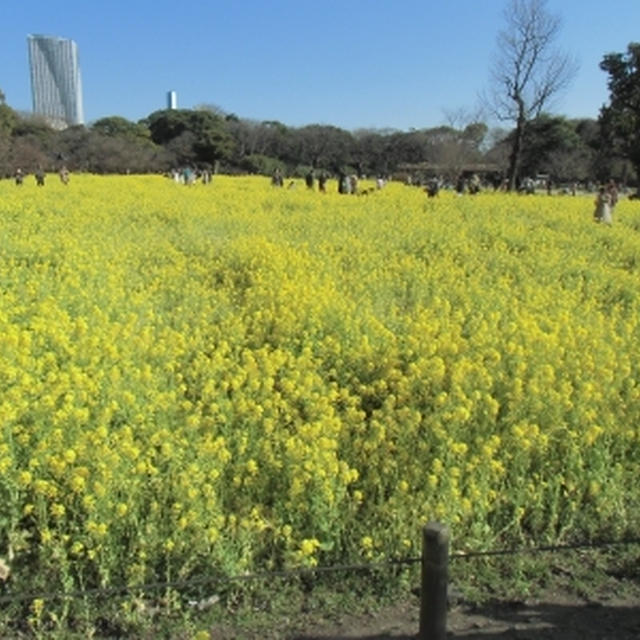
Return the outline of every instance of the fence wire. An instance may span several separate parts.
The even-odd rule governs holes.
[[[280,578],[290,578],[306,575],[336,573],[341,572],[345,573],[368,572],[395,567],[404,567],[421,563],[423,557],[419,556],[365,563],[354,563],[307,567],[298,567],[284,570],[257,572],[224,577],[205,576],[183,580],[150,582],[131,586],[98,587],[69,591],[8,593],[0,595],[0,605],[30,600],[83,599],[91,596],[98,597],[122,596],[128,593],[145,593],[156,590],[181,589],[192,587],[200,587],[215,584],[230,584],[236,582],[256,581]],[[610,541],[584,542],[570,544],[477,551],[454,552],[449,554],[449,560],[462,560],[486,557],[511,556],[527,554],[560,552],[587,549],[598,549],[616,546],[625,546],[640,545],[640,538]]]

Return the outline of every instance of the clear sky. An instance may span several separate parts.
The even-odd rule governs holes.
[[[291,127],[320,122],[352,130],[359,128],[425,128],[447,123],[447,113],[476,108],[479,93],[488,85],[490,60],[496,51],[496,35],[504,25],[503,12],[507,0],[322,0],[313,3],[296,0],[207,0],[200,2],[169,0],[112,0],[105,2],[35,0],[20,2],[4,1],[0,13],[0,86],[10,107],[26,112],[32,109],[26,37],[31,33],[71,38],[77,42],[82,76],[86,123],[115,114],[135,121],[166,105],[166,92],[176,90],[180,109],[210,103],[244,118],[280,121]],[[570,117],[597,117],[600,106],[608,100],[605,74],[598,66],[605,52],[624,52],[630,42],[640,40],[640,0],[548,0],[546,8],[562,17],[563,24],[558,45],[576,56],[581,67],[570,89],[554,105],[553,112]]]

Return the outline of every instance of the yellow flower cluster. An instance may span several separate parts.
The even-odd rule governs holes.
[[[626,491],[640,474],[640,241],[640,209],[622,200],[612,228],[591,225],[591,199],[494,195],[426,200],[421,191],[395,184],[362,198],[271,188],[266,179],[216,177],[212,185],[186,188],[159,177],[77,177],[65,188],[52,181],[45,189],[0,182],[0,493],[2,504],[0,551],[11,548],[12,579],[30,588],[127,582],[132,585],[155,579],[159,567],[171,578],[214,569],[231,574],[262,568],[335,562],[356,556],[373,558],[417,552],[420,525],[435,519],[450,523],[460,545],[486,545],[529,537],[543,541],[640,525],[638,505]]]

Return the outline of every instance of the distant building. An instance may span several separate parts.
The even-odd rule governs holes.
[[[68,126],[84,124],[84,119],[81,80],[77,47],[74,41],[58,37],[39,35],[29,35],[27,39],[28,43],[33,109],[34,114],[44,117],[52,126],[63,129]]]
[[[177,95],[176,91],[169,91],[167,94],[167,108],[173,110],[177,109]]]

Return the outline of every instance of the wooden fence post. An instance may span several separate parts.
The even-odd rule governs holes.
[[[446,526],[436,522],[430,522],[423,529],[420,618],[419,640],[446,640],[446,633],[449,539],[449,532]]]

